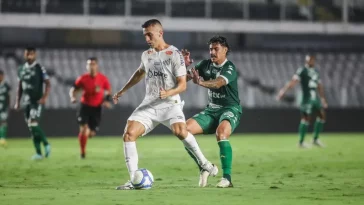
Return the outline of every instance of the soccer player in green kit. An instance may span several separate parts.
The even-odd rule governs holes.
[[[19,81],[17,94],[16,103],[14,107],[17,111],[21,106],[24,110],[25,119],[31,134],[36,152],[36,154],[32,156],[32,160],[39,160],[43,159],[41,148],[41,143],[43,143],[45,150],[45,157],[49,157],[51,149],[51,147],[47,140],[45,135],[39,124],[42,112],[50,91],[50,81],[45,69],[40,64],[36,62],[36,48],[26,48],[24,54],[26,63],[18,68],[18,77]]]
[[[4,80],[4,74],[3,70],[0,70],[0,146],[6,147],[7,145],[6,139],[7,135],[7,120],[9,111],[10,99],[10,92],[11,88],[8,83]]]
[[[232,148],[229,141],[230,136],[239,124],[242,111],[238,92],[237,73],[235,65],[226,58],[230,50],[228,43],[225,37],[219,36],[215,36],[208,41],[211,58],[200,62],[191,70],[190,77],[196,85],[204,87],[208,89],[208,105],[204,110],[187,120],[187,130],[194,135],[199,134],[215,134],[220,151],[220,156],[223,172],[223,176],[216,186],[220,188],[224,188],[233,187],[231,175],[232,165]],[[203,187],[207,185],[208,173],[199,166],[200,172],[200,177],[199,186]],[[187,50],[183,50],[186,66],[191,64],[190,54]],[[190,155],[198,165],[196,158],[189,152]]]
[[[314,145],[321,147],[325,146],[319,141],[319,134],[322,130],[325,122],[326,117],[324,108],[327,108],[327,103],[324,94],[323,86],[320,80],[319,74],[315,67],[315,58],[311,55],[307,55],[305,61],[306,65],[298,69],[290,81],[280,90],[277,99],[282,99],[286,92],[292,88],[300,81],[302,93],[301,105],[300,109],[301,113],[301,121],[299,127],[299,147],[304,148],[310,147],[304,143],[304,139],[310,122],[312,114],[317,114],[316,121],[314,125],[313,146]]]

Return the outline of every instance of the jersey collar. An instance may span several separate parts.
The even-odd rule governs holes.
[[[27,61],[25,64],[25,67],[28,68],[34,67],[37,63],[35,60],[30,66]]]
[[[214,63],[213,62],[214,67],[219,68],[223,67],[228,60],[229,59],[225,59],[225,60],[222,64],[218,65]]]

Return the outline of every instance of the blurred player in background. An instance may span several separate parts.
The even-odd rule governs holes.
[[[173,134],[179,138],[187,149],[195,156],[202,170],[207,171],[205,177],[216,175],[218,171],[217,167],[207,160],[201,151],[194,136],[191,133],[187,132],[184,114],[182,108],[184,103],[181,99],[179,94],[186,90],[186,69],[183,57],[177,48],[165,42],[163,36],[164,32],[161,23],[155,19],[151,19],[142,25],[144,37],[150,48],[142,53],[141,60],[141,64],[124,87],[114,95],[114,103],[117,103],[119,98],[129,89],[145,78],[146,86],[146,94],[144,100],[135,110],[129,118],[123,135],[125,160],[131,180],[133,177],[134,173],[138,168],[138,155],[136,145],[137,138],[145,135],[151,131],[161,123],[172,130]],[[133,189],[133,185],[129,181],[123,185],[117,187],[118,190],[126,190]]]
[[[187,120],[187,127],[188,131],[195,135],[198,134],[215,134],[220,151],[220,158],[223,171],[223,176],[216,186],[222,188],[233,187],[231,176],[232,164],[232,148],[229,141],[230,136],[233,132],[240,122],[240,117],[242,113],[238,91],[237,74],[235,65],[227,59],[227,54],[231,50],[225,37],[219,36],[215,36],[208,41],[211,58],[199,62],[195,67],[191,69],[191,74],[190,76],[195,84],[204,87],[208,89],[208,105],[204,110]],[[191,64],[190,53],[186,50],[182,50],[187,67]],[[201,172],[200,183],[208,183],[203,181],[205,173],[199,165]],[[196,160],[194,155],[187,150],[192,158]]]
[[[2,146],[6,147],[7,144],[6,140],[7,134],[7,120],[10,108],[10,92],[11,88],[9,84],[5,81],[4,77],[4,71],[2,70],[0,70],[0,146]]]
[[[36,49],[31,47],[25,49],[24,55],[26,63],[18,68],[18,78],[19,80],[18,89],[15,106],[14,107],[17,111],[20,107],[24,108],[25,119],[32,136],[35,149],[37,153],[31,158],[34,160],[38,160],[43,159],[41,148],[41,143],[43,143],[45,150],[45,157],[49,157],[51,151],[51,147],[47,140],[46,136],[40,126],[40,121],[41,115],[50,92],[50,81],[45,69],[36,61]]]
[[[313,144],[320,147],[324,146],[319,139],[319,135],[323,128],[326,118],[325,112],[324,108],[327,108],[327,103],[326,99],[324,95],[324,90],[318,72],[315,68],[315,57],[311,55],[307,55],[305,61],[305,65],[297,70],[295,74],[289,82],[280,90],[277,99],[282,99],[286,92],[294,87],[300,81],[302,91],[301,106],[300,110],[301,112],[301,121],[299,127],[299,147],[304,148],[310,147],[304,143],[304,139],[310,122],[313,114],[317,114],[316,123],[315,121],[314,127]]]
[[[94,57],[90,57],[87,61],[86,67],[88,72],[78,77],[74,84],[69,93],[71,102],[74,103],[77,103],[76,94],[78,91],[83,90],[80,107],[77,118],[79,125],[79,133],[78,137],[80,146],[81,158],[83,160],[86,156],[86,146],[88,138],[95,136],[99,126],[101,119],[102,105],[110,109],[112,100],[111,93],[111,87],[108,79],[106,76],[99,72],[98,59]]]

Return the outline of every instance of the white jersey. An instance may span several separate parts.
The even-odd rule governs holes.
[[[141,59],[141,63],[139,69],[143,69],[146,73],[145,79],[146,87],[146,94],[144,99],[140,106],[149,106],[156,109],[160,109],[168,107],[177,104],[181,104],[181,99],[179,94],[163,99],[159,98],[160,89],[168,90],[177,87],[177,77],[186,75],[186,69],[184,59],[180,51],[175,47],[171,45],[168,48],[158,52],[153,49],[150,49],[143,52]]]

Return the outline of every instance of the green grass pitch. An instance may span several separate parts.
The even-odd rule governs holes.
[[[177,138],[170,136],[148,136],[141,139],[137,143],[139,154],[139,166],[149,169],[154,175],[155,179],[154,187],[150,190],[117,191],[113,188],[127,180],[127,172],[123,157],[121,137],[96,137],[88,141],[88,154],[86,160],[79,160],[78,138],[49,138],[53,148],[51,158],[36,162],[30,160],[33,150],[31,139],[8,139],[9,147],[6,149],[0,148],[0,205],[16,204],[37,205],[55,204],[70,205],[76,204],[131,205],[137,204],[204,205],[242,204],[251,205],[276,205],[364,204],[364,134],[330,134],[324,133],[322,140],[329,146],[323,149],[315,148],[304,150],[297,148],[297,138],[295,134],[276,135],[278,134],[234,135],[231,139],[234,154],[233,165],[233,181],[236,188],[226,189],[218,189],[214,187],[219,178],[211,178],[208,188],[198,188],[198,169],[183,148],[182,144]],[[218,154],[218,148],[214,136],[197,137],[202,149],[209,160],[220,165]],[[308,137],[306,141],[312,140]]]

